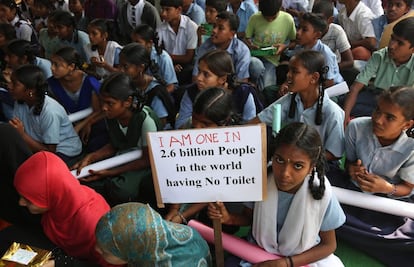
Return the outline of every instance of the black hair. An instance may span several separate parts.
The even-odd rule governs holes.
[[[143,64],[145,71],[148,67],[149,68],[154,77],[163,85],[166,85],[166,83],[159,73],[159,69],[158,64],[154,61],[150,59],[150,55],[149,53],[143,45],[136,43],[130,43],[123,47],[120,52],[119,57],[123,56],[127,61],[127,62],[138,66]]]
[[[218,19],[227,20],[229,23],[230,29],[235,32],[237,32],[239,25],[239,19],[237,15],[231,12],[227,11],[223,11],[219,13],[218,14],[216,18]]]
[[[321,15],[323,14],[319,14],[307,12],[308,13],[305,13],[301,16],[300,21],[304,21],[307,22],[312,25],[315,30],[321,32],[322,35],[326,30],[327,30],[328,26],[326,19]]]
[[[29,41],[21,39],[16,39],[9,41],[7,45],[5,50],[7,54],[11,54],[15,55],[20,58],[26,56],[28,64],[34,64],[36,57],[37,47],[34,47]]]
[[[144,105],[145,100],[140,92],[136,88],[131,78],[127,74],[121,73],[113,73],[105,78],[101,86],[100,93],[101,95],[106,96],[122,101],[126,101],[130,97],[132,98],[132,102],[131,109],[134,111],[141,111]]]
[[[194,102],[193,107],[193,113],[203,115],[208,119],[215,123],[219,126],[223,126],[232,124],[236,124],[233,120],[233,112],[232,103],[233,101],[231,95],[221,88],[217,87],[211,87],[211,88],[201,91],[197,96]]]
[[[34,97],[36,98],[36,102],[34,106],[33,113],[35,115],[40,115],[43,107],[45,97],[45,93],[48,87],[48,84],[42,70],[38,66],[27,64],[28,65],[23,65],[14,70],[12,76],[13,76],[28,89],[34,89]]]
[[[259,0],[259,11],[261,11],[262,15],[265,16],[270,16],[268,17],[274,16],[278,13],[282,5],[282,0]]]
[[[236,78],[235,71],[232,59],[228,52],[224,50],[216,49],[217,50],[212,50],[206,53],[199,58],[199,62],[204,62],[207,66],[211,72],[220,77],[226,76],[226,80],[230,88],[234,88],[236,85]]]
[[[414,17],[409,17],[399,21],[393,28],[393,33],[399,37],[400,37],[410,42],[412,48],[414,45]]]
[[[68,65],[73,64],[74,64],[76,68],[81,69],[82,69],[83,60],[81,56],[75,48],[69,46],[65,46],[57,50],[53,55],[57,56],[63,59]]]
[[[70,12],[63,10],[59,9],[54,11],[53,18],[53,22],[57,25],[62,25],[67,27],[71,27],[73,30],[73,38],[75,43],[78,43],[79,40],[77,26],[75,17]]]
[[[158,55],[161,55],[163,50],[162,47],[159,46],[159,41],[158,34],[150,25],[146,24],[141,24],[139,25],[133,29],[132,34],[134,34],[138,35],[144,40],[147,42],[152,41]]]
[[[326,18],[324,19],[328,19],[333,16],[333,4],[331,0],[321,0],[317,2],[316,2],[313,7],[312,9],[312,13],[316,13],[321,14]]]
[[[45,7],[50,11],[48,12],[53,11],[56,9],[52,2],[49,0],[34,0],[33,3],[34,6],[43,7]]]
[[[3,5],[11,9],[15,9],[16,11],[17,12],[19,8],[18,7],[15,0],[0,0],[0,5]]]
[[[160,2],[160,6],[163,7],[163,6],[170,7],[176,7],[174,8],[182,7],[183,5],[183,0],[161,0]]]
[[[325,81],[325,77],[328,70],[325,61],[323,54],[318,51],[310,50],[305,50],[296,54],[291,60],[295,59],[299,59],[304,67],[308,70],[308,74],[309,73],[319,72],[319,94],[317,102],[317,107],[315,119],[315,125],[321,125],[323,118],[322,114],[323,114],[322,110],[323,106],[324,90],[322,86],[323,82]],[[296,108],[296,103],[295,99],[296,93],[291,95],[291,100],[288,117],[293,118],[295,114]]]
[[[271,143],[273,147],[271,149],[273,155],[278,148],[284,145],[293,145],[307,154],[311,161],[311,164],[315,166],[312,171],[309,181],[309,188],[313,198],[317,200],[322,199],[325,191],[325,169],[326,163],[323,145],[322,146],[322,141],[318,132],[314,127],[300,122],[294,122],[283,127]],[[316,176],[319,178],[319,184],[317,187],[314,182]]]
[[[414,87],[393,87],[388,90],[384,90],[379,96],[377,101],[382,100],[392,104],[398,105],[401,109],[404,117],[407,121],[414,120],[414,105],[413,107],[414,99]],[[414,138],[414,126],[407,130],[407,135]]]
[[[206,1],[205,5],[208,6],[213,7],[219,13],[223,11],[226,11],[227,6],[227,2],[223,0],[206,0]]]
[[[411,9],[411,8],[413,1],[414,0],[403,0],[410,9]],[[390,4],[390,1],[387,1],[387,4]]]
[[[115,22],[113,20],[109,19],[96,18],[89,22],[88,26],[97,28],[101,33],[107,33],[108,35],[108,40],[117,40],[118,36],[117,35]],[[92,47],[92,50],[94,50],[94,47]]]
[[[5,39],[10,41],[11,40],[16,39],[16,32],[15,27],[8,23],[0,23],[0,33],[4,35]]]

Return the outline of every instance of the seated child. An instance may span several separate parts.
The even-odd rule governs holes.
[[[387,89],[379,96],[377,106],[371,117],[362,117],[353,119],[346,129],[345,135],[347,168],[347,174],[331,178],[333,184],[345,188],[409,202],[414,202],[413,194],[414,184],[414,141],[412,137],[414,121],[414,88],[410,87]],[[410,266],[414,260],[414,256],[412,252],[414,248],[414,222],[412,218],[397,216],[350,206],[344,206],[344,210],[347,216],[346,224],[338,231],[339,236],[355,247],[378,259],[388,266]]]
[[[414,56],[413,58],[414,48],[414,17],[400,20],[393,28],[393,33],[388,46],[373,53],[371,58],[365,67],[357,77],[355,81],[352,85],[344,103],[345,119],[345,123],[348,123],[351,117],[365,116],[369,116],[375,107],[375,96],[379,94],[382,90],[388,90],[388,88],[396,86],[412,86],[414,83],[414,75],[412,75],[414,68]],[[374,89],[361,91],[370,83],[371,79],[374,79],[373,85]]]
[[[345,216],[339,204],[325,175],[323,145],[318,133],[313,127],[299,122],[295,122],[281,129],[274,141],[272,152],[272,173],[268,175],[267,184],[267,199],[261,202],[246,203],[242,213],[234,213],[228,212],[223,203],[210,203],[208,209],[210,219],[219,219],[221,223],[232,225],[252,225],[252,231],[251,242],[255,243],[268,252],[282,256],[282,258],[259,263],[272,266],[301,266],[309,264],[316,266],[334,267],[343,265],[339,258],[333,254],[336,248],[335,229],[341,226],[345,221]],[[252,266],[250,265],[241,265],[240,259],[232,258],[226,261],[226,266]]]

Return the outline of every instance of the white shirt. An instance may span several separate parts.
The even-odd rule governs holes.
[[[342,53],[347,50],[351,48],[351,46],[347,38],[347,36],[345,32],[341,26],[337,24],[331,23],[329,26],[328,30],[325,35],[321,38],[321,41],[325,44],[335,53],[337,57],[337,61],[340,62],[341,58],[340,53]]]
[[[187,49],[196,49],[197,45],[197,24],[188,17],[184,15],[181,15],[180,23],[179,28],[177,34],[167,22],[163,22],[158,29],[159,39],[160,45],[163,41],[166,52],[167,51],[171,55],[185,55]]]
[[[367,37],[371,37],[375,38],[375,34],[372,22],[374,15],[370,9],[363,3],[359,2],[348,18],[347,12],[345,6],[341,9],[338,15],[339,24],[342,26],[346,33],[349,41],[351,42],[355,41],[360,40]]]

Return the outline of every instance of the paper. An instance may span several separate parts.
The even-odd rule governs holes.
[[[35,252],[23,249],[19,249],[7,260],[11,261],[26,265],[27,265],[36,257],[37,253]]]
[[[344,94],[349,92],[349,88],[346,82],[345,81],[338,84],[332,86],[325,89],[325,92],[329,97],[333,97]]]

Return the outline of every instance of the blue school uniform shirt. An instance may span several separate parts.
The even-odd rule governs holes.
[[[159,56],[154,46],[151,49],[150,57],[158,66],[159,70],[158,72],[160,76],[164,79],[167,85],[170,84],[178,84],[178,80],[177,79],[176,74],[171,56],[170,56],[164,49],[160,55]],[[148,68],[148,72],[152,74],[150,70]]]
[[[35,57],[35,60],[34,65],[38,66],[42,71],[46,78],[52,77],[51,66],[51,62],[45,58]]]
[[[168,116],[168,112],[165,106],[162,101],[158,96],[154,96],[154,97],[151,103],[150,102],[150,106],[159,118],[164,118]],[[153,79],[148,86],[144,92],[145,94],[152,90],[155,87],[161,84],[155,79]]]
[[[319,39],[318,38],[317,42],[313,48],[312,46],[312,50],[321,52],[324,55],[325,59],[326,66],[328,66],[328,71],[325,77],[329,80],[334,80],[334,83],[337,84],[343,82],[344,80],[339,71],[339,68],[336,55],[334,54],[330,48]]]
[[[198,25],[199,25],[205,22],[205,13],[203,8],[202,10],[202,7],[195,3],[191,3],[189,8],[185,14],[185,15],[189,17]]]
[[[24,126],[25,132],[35,140],[44,144],[52,144],[56,145],[56,152],[71,157],[79,155],[82,149],[82,144],[80,139],[73,127],[63,107],[55,100],[48,96],[45,96],[43,107],[40,115],[34,115],[33,112],[34,107],[29,107],[26,103],[20,104],[16,102],[14,106],[14,116],[20,119]]]
[[[324,94],[322,110],[322,121],[321,125],[315,125],[315,119],[317,108],[317,102],[311,107],[306,109],[305,110],[299,94],[295,95],[296,106],[295,114],[293,118],[288,117],[291,99],[294,95],[292,94],[287,94],[280,98],[257,115],[260,121],[265,123],[271,127],[273,119],[273,106],[277,104],[281,104],[281,122],[283,126],[293,122],[302,122],[308,125],[310,125],[316,128],[320,135],[326,151],[328,151],[338,158],[342,157],[345,149],[344,146],[344,111],[334,102],[329,98],[327,94]]]
[[[378,48],[380,41],[385,25],[389,24],[388,23],[387,18],[385,14],[382,15],[372,20],[372,24],[374,29],[375,36],[377,41],[376,47]]]
[[[250,18],[253,14],[258,12],[258,10],[256,6],[253,1],[242,1],[240,6],[236,13],[235,14],[238,16],[239,20],[239,26],[237,30],[237,32],[245,32],[248,23]],[[227,7],[227,11],[234,13],[233,9],[232,8],[230,4],[228,4]]]
[[[71,41],[64,40],[60,40],[61,42],[61,46],[69,46],[75,48],[80,55],[81,55],[84,62],[88,62],[86,54],[84,47],[88,46],[90,43],[89,35],[82,31],[78,30],[75,32],[74,33]],[[75,42],[75,34],[77,34],[77,38],[78,38],[77,42]]]
[[[249,78],[249,67],[251,59],[250,54],[250,50],[244,42],[237,38],[233,38],[230,43],[226,50],[231,56],[237,77],[240,80]],[[210,37],[198,48],[192,75],[195,76],[198,74],[198,64],[199,58],[208,52],[217,49],[217,48],[212,42]]]
[[[398,139],[393,144],[386,146],[382,146],[373,132],[371,117],[361,117],[351,120],[346,129],[345,136],[346,159],[351,162],[361,159],[363,165],[367,168],[368,172],[378,175],[384,178],[389,182],[396,184],[403,180],[414,185],[414,139],[407,136],[405,132],[402,132]]]

